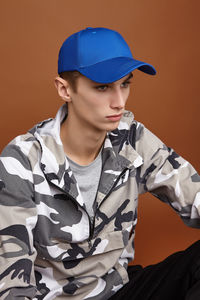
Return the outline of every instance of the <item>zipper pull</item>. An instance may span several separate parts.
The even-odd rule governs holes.
[[[92,248],[92,244],[91,239],[88,239],[88,246],[90,250]]]
[[[89,217],[90,221],[90,235],[88,241],[88,245],[90,250],[92,247],[92,240],[91,242],[92,234],[92,229],[94,225],[94,216],[91,216]]]
[[[94,221],[94,216],[90,216],[90,219],[92,226]]]

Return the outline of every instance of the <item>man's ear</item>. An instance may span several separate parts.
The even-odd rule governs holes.
[[[68,82],[64,79],[60,77],[56,77],[54,83],[60,97],[66,102],[70,102],[71,100],[70,91],[70,87]]]

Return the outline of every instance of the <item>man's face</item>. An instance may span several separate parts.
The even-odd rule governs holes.
[[[126,102],[128,98],[130,90],[130,80],[132,76],[132,73],[115,82],[107,84],[100,84],[93,81],[81,75],[77,80],[77,88],[76,92],[70,91],[71,100],[69,103],[69,117],[72,121],[79,125],[81,129],[87,129],[92,130],[96,132],[100,131],[107,132],[116,129],[122,116],[123,110],[124,112]]]

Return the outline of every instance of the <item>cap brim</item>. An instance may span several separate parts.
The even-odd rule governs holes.
[[[97,64],[90,66],[79,68],[78,71],[85,76],[94,81],[100,83],[110,83],[118,80],[122,78],[131,72],[136,69],[138,69],[143,72],[151,75],[155,75],[157,73],[156,72],[155,68],[151,65],[147,63],[130,58],[124,57],[120,57],[116,58],[97,63]]]

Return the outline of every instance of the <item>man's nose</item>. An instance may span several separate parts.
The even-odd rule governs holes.
[[[112,94],[111,104],[110,102],[111,109],[112,108],[123,109],[125,105],[125,101],[124,97],[125,99],[123,92],[122,93],[121,89],[117,90]]]

